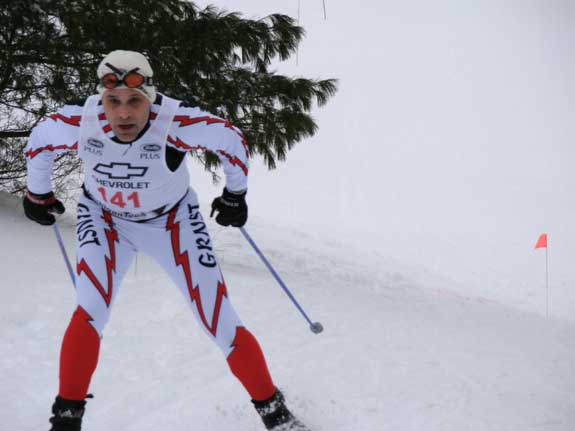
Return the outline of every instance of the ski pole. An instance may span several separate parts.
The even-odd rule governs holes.
[[[75,285],[75,277],[64,245],[59,228],[57,223],[54,223],[53,226],[57,241],[66,264],[69,273],[72,280],[74,287]]]
[[[264,264],[274,277],[280,285],[296,307],[307,321],[309,323],[311,331],[316,334],[323,332],[323,327],[320,322],[312,322],[298,302],[274,269],[260,250],[247,232],[243,227],[239,227],[240,230],[248,242],[256,252],[263,262]]]

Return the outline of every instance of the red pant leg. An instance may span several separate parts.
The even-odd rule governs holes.
[[[238,327],[236,333],[233,343],[234,350],[228,356],[227,361],[233,374],[236,376],[248,392],[253,400],[260,401],[270,398],[275,392],[275,386],[272,381],[263,353],[255,337],[245,327]]]
[[[60,381],[59,396],[69,400],[83,400],[86,396],[92,375],[96,368],[98,360],[100,342],[100,338],[97,332],[89,322],[93,319],[83,308],[78,307],[74,313],[67,329],[65,333],[62,345],[60,359]]]

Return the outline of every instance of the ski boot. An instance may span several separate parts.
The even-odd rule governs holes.
[[[82,418],[84,414],[86,402],[85,400],[79,401],[66,400],[57,396],[52,408],[53,416],[48,420],[52,425],[50,431],[81,431]]]
[[[278,388],[275,393],[269,400],[257,401],[252,400],[256,410],[260,416],[267,430],[276,431],[311,431],[307,427],[296,418],[288,409],[285,404],[285,398]]]

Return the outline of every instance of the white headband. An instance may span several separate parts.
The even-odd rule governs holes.
[[[155,86],[151,84],[151,79],[153,75],[153,71],[146,57],[140,53],[132,51],[117,50],[109,53],[100,63],[97,70],[98,79],[100,79],[105,75],[110,73],[119,74],[134,70],[146,78],[148,78],[144,84],[134,89],[140,92],[153,104],[156,98],[156,90]],[[101,95],[107,90],[100,82],[97,89]],[[117,88],[128,88],[122,82]]]

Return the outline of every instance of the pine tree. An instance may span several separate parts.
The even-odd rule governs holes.
[[[159,91],[225,118],[244,131],[251,154],[262,156],[268,167],[272,170],[294,145],[317,131],[317,126],[310,114],[313,104],[320,106],[336,93],[335,79],[317,80],[282,76],[270,70],[272,60],[284,61],[294,54],[305,32],[290,16],[275,14],[257,20],[244,18],[241,14],[222,11],[212,6],[201,9],[191,2],[176,0],[125,0],[121,1],[103,0],[96,2],[85,0],[39,0],[28,2],[14,0],[0,3],[0,178],[0,188],[14,193],[24,190],[25,164],[22,150],[30,130],[37,121],[63,104],[81,100],[96,92],[95,69],[105,54],[116,49],[128,49],[145,53],[151,61]],[[56,187],[79,163],[74,157],[63,156],[56,162],[55,175]],[[211,170],[219,164],[216,156],[207,154],[202,156],[206,168]]]

